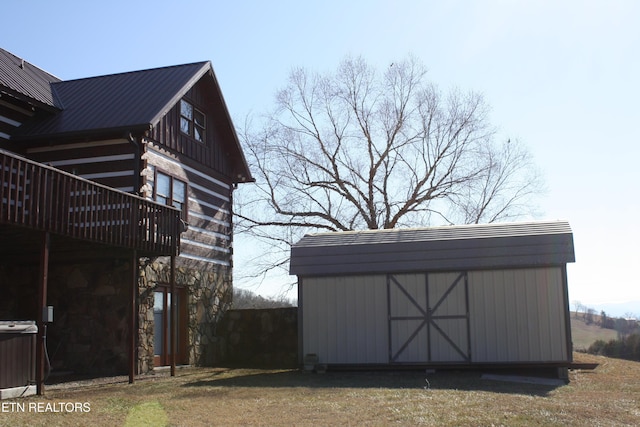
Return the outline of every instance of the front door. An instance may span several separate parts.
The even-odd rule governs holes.
[[[171,302],[173,296],[169,287],[163,286],[159,286],[154,293],[154,366],[163,366],[171,364],[171,335],[170,330]],[[176,318],[177,322],[176,328],[177,340],[176,364],[183,364],[188,363],[186,353],[186,294],[185,289],[177,288],[175,296],[176,300],[177,314]]]
[[[470,352],[467,274],[463,273],[391,274],[387,278],[389,321],[389,363],[428,363],[432,362],[449,363],[470,362],[471,358]]]

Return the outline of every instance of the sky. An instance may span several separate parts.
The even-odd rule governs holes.
[[[64,80],[207,60],[211,60],[232,118],[238,126],[250,114],[259,114],[273,107],[275,92],[285,84],[289,71],[298,65],[321,72],[332,70],[347,55],[360,55],[380,69],[411,54],[427,65],[429,79],[443,89],[455,88],[480,92],[491,107],[491,121],[503,135],[521,140],[531,151],[549,189],[539,201],[540,219],[568,219],[574,234],[576,262],[568,266],[569,300],[595,307],[605,303],[635,301],[623,311],[640,315],[640,276],[634,269],[639,260],[640,160],[640,2],[633,0],[594,1],[590,0],[525,0],[431,1],[427,0],[219,1],[114,0],[107,2],[30,0],[3,2],[0,46]],[[257,282],[238,278],[234,284],[269,297],[283,292],[279,281]],[[238,237],[234,243],[236,278],[247,261],[253,242]]]

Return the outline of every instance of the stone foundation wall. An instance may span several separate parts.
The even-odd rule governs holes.
[[[48,326],[47,336],[48,352],[54,370],[98,374],[122,374],[128,372],[130,291],[132,273],[130,262],[126,260],[105,260],[93,262],[49,266],[48,299],[46,304],[54,306],[54,322]],[[215,327],[224,312],[231,305],[232,291],[230,268],[215,267],[204,270],[193,267],[177,267],[176,272],[176,285],[187,288],[188,336],[188,364],[212,366],[220,360]],[[170,268],[166,262],[141,259],[138,266],[139,297],[138,302],[138,372],[143,373],[153,369],[154,351],[154,291],[158,286],[170,283]],[[0,320],[36,320],[37,306],[38,270],[29,266],[0,265],[0,288],[4,292],[0,302]]]
[[[189,267],[177,267],[175,272],[176,286],[186,288],[188,297],[187,305],[188,321],[188,343],[189,363],[198,366],[212,366],[219,361],[218,344],[215,325],[219,322],[222,315],[230,306],[232,299],[232,288],[230,270],[226,267],[215,267],[205,270]],[[168,263],[157,261],[153,262],[143,259],[140,264],[139,287],[139,323],[138,368],[139,372],[146,372],[153,368],[154,344],[154,317],[153,313],[154,299],[154,290],[160,285],[168,285],[170,281],[170,269]]]
[[[288,308],[228,310],[219,325],[218,330],[220,349],[222,362],[227,365],[249,367],[290,368],[298,367],[298,331],[297,306]]]
[[[49,357],[53,369],[64,371],[68,370],[80,373],[118,374],[127,371],[128,361],[129,318],[128,314],[130,309],[129,286],[131,275],[130,263],[122,261],[104,261],[92,263],[72,265],[50,265],[48,289],[48,305],[54,306],[54,322],[48,326],[47,332]]]

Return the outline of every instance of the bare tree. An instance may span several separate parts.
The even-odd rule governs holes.
[[[586,307],[578,300],[574,300],[573,303],[575,308],[574,309],[575,313],[575,317],[578,318],[578,314],[582,311],[586,311]]]
[[[455,90],[445,93],[426,80],[426,68],[414,58],[394,63],[380,73],[360,58],[346,58],[335,72],[323,75],[300,69],[293,70],[286,87],[278,93],[275,111],[255,127],[250,121],[240,133],[257,184],[241,190],[237,200],[238,228],[279,247],[289,244],[308,231],[339,231],[464,223],[493,222],[530,214],[530,199],[540,191],[541,184],[528,151],[517,141],[495,144],[496,131],[488,119],[488,108],[480,94]],[[286,265],[287,258],[285,254],[275,264]]]

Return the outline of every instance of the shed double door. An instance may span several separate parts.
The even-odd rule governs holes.
[[[453,273],[407,274],[388,274],[387,279],[389,326],[389,363],[463,363],[471,361],[470,347],[467,273],[461,272]]]

